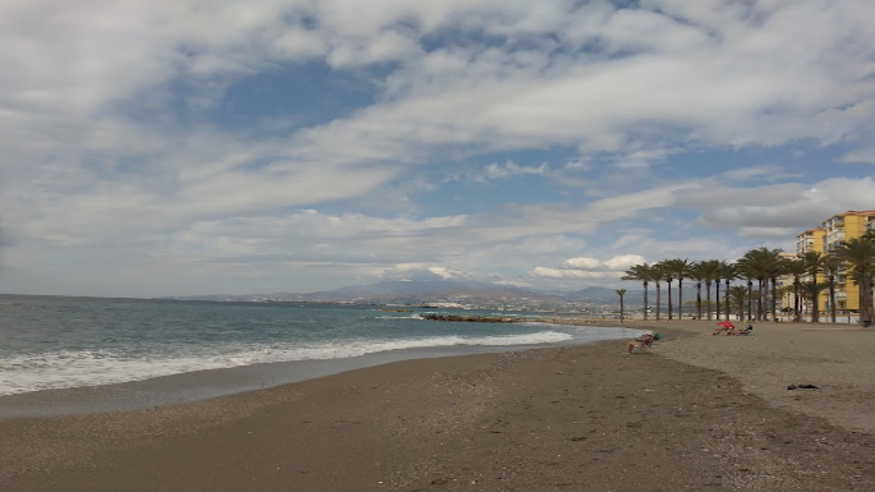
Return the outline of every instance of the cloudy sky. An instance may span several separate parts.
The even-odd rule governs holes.
[[[217,293],[309,292],[390,279],[463,278],[554,290],[618,285],[617,276],[631,264],[674,258],[733,260],[755,246],[793,250],[796,234],[841,211],[875,209],[875,11],[870,0],[243,0],[4,0],[0,12],[0,292],[141,297]]]

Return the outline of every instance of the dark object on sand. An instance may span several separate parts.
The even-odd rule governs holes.
[[[791,385],[787,387],[788,390],[803,389],[819,389],[817,386],[809,384],[804,384],[800,385]]]

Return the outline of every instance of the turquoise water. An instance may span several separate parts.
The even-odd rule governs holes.
[[[633,330],[532,323],[453,323],[423,320],[419,314],[436,311],[392,312],[378,308],[280,304],[192,302],[145,300],[24,296],[0,296],[0,395],[22,394],[41,390],[101,386],[202,371],[298,361],[340,362],[380,353],[383,360],[411,358],[411,353],[438,355],[514,349],[589,342],[608,339],[627,338],[638,332]],[[456,314],[479,314],[447,310]]]

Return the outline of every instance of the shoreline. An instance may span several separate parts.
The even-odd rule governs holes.
[[[0,421],[24,418],[49,418],[102,413],[135,411],[147,408],[181,405],[268,389],[381,365],[410,360],[463,356],[475,353],[489,353],[527,349],[509,346],[492,350],[481,347],[439,347],[408,349],[372,353],[347,358],[302,360],[262,363],[236,367],[208,369],[104,385],[57,388],[0,396]]]
[[[664,335],[651,354],[625,356],[622,340],[586,345],[394,362],[272,388],[196,402],[124,412],[0,421],[0,447],[16,451],[0,455],[0,489],[18,491],[186,490],[237,491],[592,490],[705,490],[821,491],[872,490],[875,486],[873,421],[865,412],[852,419],[857,410],[875,404],[875,387],[865,379],[875,364],[867,360],[868,348],[875,346],[875,332],[801,331],[805,326],[758,324],[750,337],[709,336],[713,322],[651,322],[623,322],[628,328],[655,329]],[[788,391],[786,385],[812,382],[820,389]]]
[[[592,342],[556,342],[533,345],[460,345],[407,348],[374,352],[356,356],[327,359],[312,359],[262,363],[233,367],[207,369],[109,384],[46,389],[0,396],[0,422],[11,419],[37,417],[58,417],[96,413],[132,411],[150,407],[183,404],[276,387],[394,362],[419,359],[453,357],[476,354],[497,353],[531,350]],[[606,329],[629,331],[628,337],[637,329],[613,326]],[[521,318],[519,322],[548,323],[545,319],[530,320]],[[548,321],[553,324],[574,325],[557,319]],[[602,327],[586,323],[580,325],[598,329]]]

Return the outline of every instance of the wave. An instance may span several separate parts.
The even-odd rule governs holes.
[[[0,359],[0,395],[5,395],[51,389],[104,385],[141,380],[203,370],[238,367],[264,363],[352,358],[372,353],[397,350],[460,346],[524,346],[562,343],[574,338],[571,334],[554,331],[541,331],[533,333],[501,336],[465,336],[461,335],[384,340],[339,340],[334,342],[308,345],[245,345],[217,347],[212,351],[199,346],[194,352],[172,354],[162,353],[156,349],[148,353],[132,354],[110,350],[68,350],[16,356]]]

